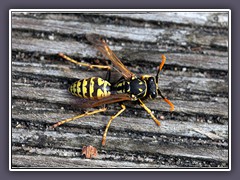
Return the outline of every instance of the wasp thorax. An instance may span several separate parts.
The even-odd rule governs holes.
[[[112,90],[117,91],[117,93],[127,93],[133,95],[137,98],[141,98],[146,96],[147,89],[147,85],[145,81],[141,79],[137,78],[135,78],[128,81],[127,81],[124,79],[119,80],[115,85],[114,85]]]
[[[144,81],[138,78],[137,78],[135,79],[134,79],[130,81],[129,80],[129,85],[130,93],[134,95],[139,98],[141,98],[145,96],[146,94],[147,89],[146,84]]]

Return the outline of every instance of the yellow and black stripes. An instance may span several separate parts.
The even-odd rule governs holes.
[[[130,82],[128,81],[122,80],[120,81],[114,85],[113,90],[117,92],[118,94],[125,93],[130,93]]]
[[[89,78],[77,81],[72,84],[69,88],[70,93],[81,98],[92,99],[97,99],[105,97],[110,95],[111,93],[110,88],[111,90],[111,84],[107,81],[103,80],[102,78],[96,77],[92,77],[90,78]]]

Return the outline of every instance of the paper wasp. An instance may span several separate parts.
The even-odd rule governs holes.
[[[104,146],[106,142],[106,138],[108,130],[113,119],[120,115],[126,108],[123,101],[138,101],[140,106],[143,107],[152,118],[159,127],[160,123],[147,106],[143,102],[144,99],[153,99],[160,95],[166,103],[167,102],[170,106],[170,111],[174,110],[174,105],[166,98],[162,94],[158,86],[158,78],[159,74],[163,67],[166,60],[166,56],[162,55],[162,61],[159,66],[156,76],[145,75],[138,77],[124,66],[124,65],[117,57],[112,51],[107,44],[99,35],[95,34],[87,34],[86,37],[88,41],[92,44],[105,56],[110,60],[116,70],[120,73],[122,77],[115,83],[109,83],[112,66],[97,65],[93,65],[85,63],[78,62],[67,56],[61,53],[59,55],[63,58],[73,63],[91,68],[107,69],[107,76],[106,80],[99,77],[93,77],[85,79],[79,80],[72,84],[69,88],[69,92],[73,95],[81,98],[81,102],[80,107],[84,108],[88,108],[95,107],[103,105],[104,107],[97,110],[92,111],[70,118],[61,121],[53,125],[53,129],[54,128],[65,123],[79,118],[106,111],[107,109],[104,105],[118,102],[121,104],[121,110],[111,117],[107,124],[102,140],[102,145]]]

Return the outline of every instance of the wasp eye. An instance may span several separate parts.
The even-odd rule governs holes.
[[[157,97],[157,94],[154,90],[151,94],[151,98],[153,98],[153,99]]]
[[[154,82],[154,78],[152,77],[150,78],[149,79],[150,82]]]

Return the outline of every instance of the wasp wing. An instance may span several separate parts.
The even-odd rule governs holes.
[[[125,66],[112,51],[107,44],[99,35],[95,34],[87,34],[86,36],[87,40],[93,44],[100,52],[108,58],[110,59],[114,66],[117,71],[123,75],[125,79],[130,79],[136,75],[133,73],[125,67]]]
[[[112,95],[105,97],[104,97],[100,99],[87,99],[81,98],[75,99],[75,104],[80,107],[83,108],[88,108],[100,106],[105,104],[109,104],[119,102],[132,100],[132,99],[129,94],[112,94]]]

